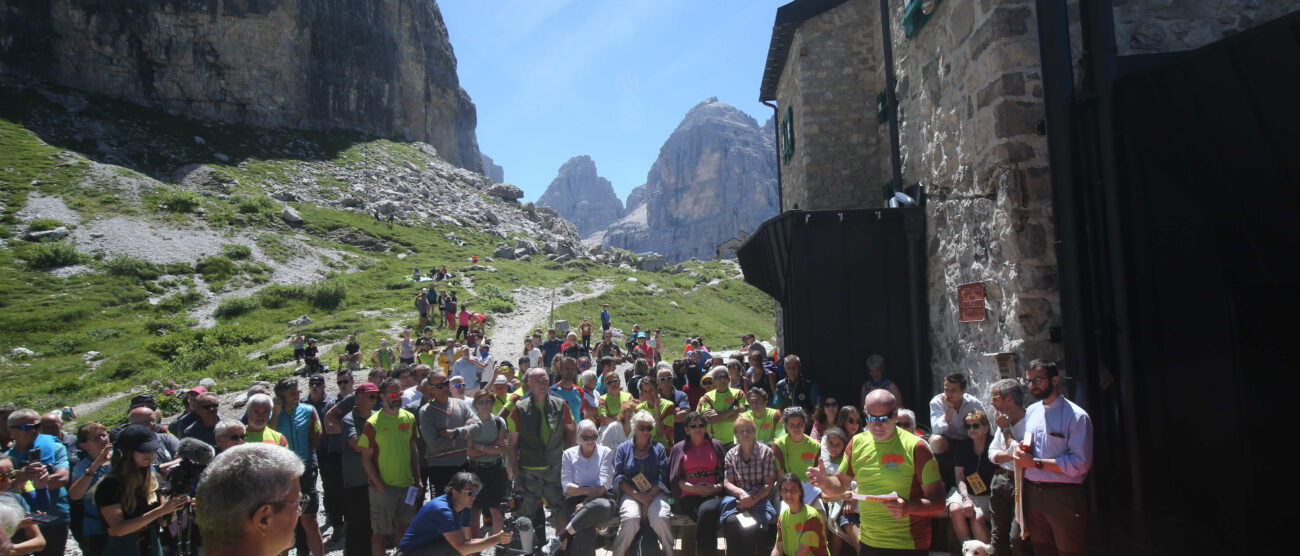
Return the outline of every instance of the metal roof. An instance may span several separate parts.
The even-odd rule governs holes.
[[[767,58],[760,88],[760,101],[776,100],[776,91],[789,51],[795,31],[805,21],[843,3],[848,0],[795,0],[777,9]]]

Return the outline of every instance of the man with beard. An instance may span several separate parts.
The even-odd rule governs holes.
[[[1027,377],[1030,393],[1040,401],[1030,405],[1025,414],[1025,436],[1021,445],[1012,447],[1011,454],[1017,465],[1024,468],[1023,503],[1025,524],[1034,553],[1038,555],[1081,554],[1086,553],[1087,494],[1082,485],[1092,464],[1093,428],[1089,415],[1080,407],[1062,396],[1058,390],[1060,380],[1056,363],[1036,359],[1030,363]]]
[[[392,535],[395,542],[402,538],[417,509],[405,501],[415,495],[408,495],[408,488],[414,486],[417,493],[422,488],[419,457],[415,427],[416,417],[402,408],[401,384],[397,379],[388,378],[379,386],[381,410],[373,413],[366,421],[356,444],[362,449],[362,460],[369,482],[370,521],[372,530],[371,544],[372,554],[383,554],[387,536]]]

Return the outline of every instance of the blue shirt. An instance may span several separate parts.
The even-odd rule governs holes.
[[[604,326],[610,324],[610,313],[606,310],[601,311],[601,321]]]
[[[559,339],[554,339],[545,341],[539,346],[543,353],[543,363],[548,369],[554,356],[560,353],[563,341]]]
[[[289,448],[302,459],[309,469],[315,466],[315,453],[311,450],[310,441],[310,435],[312,428],[320,425],[316,424],[317,415],[313,406],[299,403],[295,408],[292,415],[282,410],[277,421],[272,428],[283,435],[289,443]]]
[[[103,465],[95,474],[90,476],[90,483],[87,489],[87,495],[80,501],[84,507],[83,534],[88,535],[97,535],[106,534],[98,507],[95,503],[91,490],[110,469],[110,465]],[[93,462],[93,458],[84,458],[77,463],[72,474],[72,479],[85,475]]]
[[[1029,406],[1025,418],[1025,438],[1031,440],[1030,453],[1036,459],[1055,459],[1062,473],[1030,467],[1025,469],[1024,479],[1039,482],[1066,483],[1082,483],[1091,467],[1093,451],[1093,427],[1089,416],[1081,407],[1059,395],[1049,406],[1040,401]]]
[[[581,388],[575,384],[572,388],[566,389],[557,384],[551,386],[549,390],[549,395],[562,399],[566,402],[574,417],[574,422],[581,422],[582,392]]]
[[[41,462],[49,467],[51,474],[61,469],[68,470],[69,465],[66,447],[54,436],[39,433],[33,443],[32,449],[41,449]],[[52,505],[50,514],[60,516],[66,522],[70,520],[70,508],[65,487],[61,487],[56,490],[42,489],[47,491]],[[28,464],[29,451],[13,448],[8,453],[13,463],[14,469],[20,469]]]
[[[471,508],[467,507],[459,512],[453,510],[447,494],[443,494],[432,499],[420,509],[408,527],[398,547],[405,551],[414,551],[441,544],[447,544],[444,534],[470,526]]]
[[[462,357],[452,365],[451,376],[461,376],[464,380],[466,389],[475,389],[479,388],[479,380],[481,369],[468,357]]]
[[[619,489],[621,482],[626,481],[632,482],[637,475],[643,473],[651,485],[658,485],[666,497],[670,491],[667,486],[668,478],[668,454],[661,443],[652,441],[650,445],[651,450],[645,458],[637,459],[635,455],[634,439],[629,439],[621,444],[615,452],[614,465],[614,488]]]

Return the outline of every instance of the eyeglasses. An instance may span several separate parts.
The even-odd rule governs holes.
[[[662,382],[666,382],[674,380],[673,379],[673,377],[657,377],[657,380]]]
[[[707,425],[705,424],[697,423],[695,424],[687,425],[688,430],[689,429],[701,429],[706,427]]]
[[[823,404],[824,407],[837,407],[840,405],[836,402],[828,402]]]
[[[219,407],[218,406],[217,404],[206,404],[200,407],[204,410],[210,411],[215,410]]]
[[[581,440],[586,441],[594,441],[598,439],[598,435],[581,435]]]
[[[397,399],[401,398],[402,394],[401,392],[395,392],[387,394],[387,396],[390,400]]]
[[[640,425],[636,428],[642,432],[650,432],[654,430],[654,426]]]
[[[441,389],[448,388],[449,386],[448,382],[444,381],[437,384],[431,384],[430,387],[437,389]]]
[[[14,470],[4,474],[0,474],[0,479],[11,480],[16,480],[19,475],[19,470]]]
[[[9,427],[17,430],[26,432],[27,431],[37,430],[40,426],[37,424],[24,424],[22,425],[18,425]]]
[[[352,383],[352,381],[350,380],[340,380],[336,382],[337,385],[342,386],[348,385]]]
[[[611,380],[606,380],[605,383],[607,385],[617,385],[622,383],[619,379],[613,379]]]
[[[891,411],[890,413],[883,415],[875,415],[868,413],[866,415],[866,420],[870,423],[884,423],[895,416],[895,412]]]
[[[456,384],[452,384],[451,387],[454,388],[458,389],[462,389],[466,386],[463,384],[458,383]]]
[[[250,513],[250,518],[256,514],[257,509],[264,505],[270,505],[277,508],[275,511],[279,511],[284,505],[297,502],[298,513],[303,512],[310,501],[310,497],[306,494],[302,494],[298,499],[288,499],[269,501],[255,507]]]
[[[985,426],[981,423],[970,423],[965,426],[969,430],[975,430],[983,428]]]
[[[471,496],[472,497],[476,496],[480,493],[480,489],[472,489],[463,491],[467,496]]]
[[[246,437],[242,434],[231,434],[224,437],[231,441],[241,441]]]
[[[853,424],[855,425],[860,424],[860,420],[858,419],[852,418],[854,419],[846,419],[846,424]]]

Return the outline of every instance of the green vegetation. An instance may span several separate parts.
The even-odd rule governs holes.
[[[56,219],[50,218],[35,218],[28,222],[28,230],[34,232],[46,231],[55,229],[59,227],[65,227],[64,223]]]
[[[37,270],[61,267],[78,264],[82,261],[83,257],[70,242],[60,242],[42,243],[36,244],[25,250],[22,256],[26,262],[26,269],[31,270]]]

